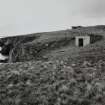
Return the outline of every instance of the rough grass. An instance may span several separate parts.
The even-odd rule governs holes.
[[[104,78],[105,72],[105,60],[104,58],[99,60],[100,59],[95,60],[95,62],[92,62],[88,60],[79,59],[79,61],[72,62],[71,60],[71,63],[69,58],[65,60],[56,60],[58,59],[51,61],[51,60],[46,62],[42,61],[36,61],[38,62],[33,61],[21,63],[9,64],[5,64],[0,66],[0,104],[3,105],[101,105],[105,103],[104,96],[105,98],[105,76]]]
[[[60,59],[56,57],[56,58],[51,60],[45,61],[33,61],[7,64],[2,64],[0,67],[0,104],[3,105],[104,105],[105,101],[104,99],[105,97],[105,47],[99,43],[96,43],[98,44],[92,46],[88,46],[85,48],[81,48],[77,55],[73,56],[69,55],[64,58]]]

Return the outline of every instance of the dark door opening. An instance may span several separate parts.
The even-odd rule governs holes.
[[[83,38],[79,38],[79,47],[83,47]]]

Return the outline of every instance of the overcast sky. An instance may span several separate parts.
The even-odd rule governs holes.
[[[99,25],[105,24],[105,0],[0,0],[0,35],[13,35],[22,34],[39,32],[48,31],[58,30],[67,29],[71,27],[69,26],[80,25],[94,25],[101,24]]]

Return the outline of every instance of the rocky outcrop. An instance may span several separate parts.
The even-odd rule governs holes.
[[[74,42],[74,38],[66,38],[68,39],[63,38],[62,39],[50,41],[47,41],[43,43],[44,42],[40,42],[32,43],[34,42],[30,43],[26,43],[19,45],[12,49],[12,51],[10,53],[9,58],[9,62],[22,62],[31,60],[35,60],[39,59],[43,60],[44,59],[44,55],[49,52],[53,50],[55,50],[59,48],[61,48],[65,46],[72,45]]]
[[[18,47],[19,46],[21,46],[21,44],[33,41],[34,40],[39,36],[35,35],[31,34],[33,35],[21,36],[17,36],[11,37],[1,38],[0,41],[0,47],[2,48],[0,52],[2,55],[7,57],[7,55],[9,59],[10,57],[9,56],[10,54],[13,50],[14,49]],[[7,61],[7,60],[6,59],[6,61]]]

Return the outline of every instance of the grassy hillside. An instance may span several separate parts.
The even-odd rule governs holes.
[[[78,54],[78,56],[74,58],[68,57],[65,59],[60,60],[58,59],[46,61],[36,61],[38,62],[33,61],[20,63],[8,64],[4,64],[0,66],[0,104],[3,105],[103,105],[105,102],[104,98],[105,94],[105,65],[105,57],[104,57],[105,52],[101,53],[102,49],[100,49],[98,53],[94,52],[96,55],[92,56],[95,58],[89,58],[85,55],[81,53],[82,54]],[[100,56],[104,56],[103,57],[100,58]]]
[[[72,30],[68,30],[53,32],[44,33],[32,34],[32,38],[29,40],[24,39],[30,36],[21,37],[21,35],[19,40],[18,38],[20,37],[15,37],[15,42],[13,45],[17,44],[17,45],[10,49],[9,56],[10,54],[10,62],[16,62],[14,63],[1,64],[0,67],[0,105],[104,105],[105,101],[105,45],[104,30],[104,26],[97,26],[93,27],[88,27]],[[73,45],[73,36],[75,36],[81,33],[85,35],[90,32],[92,32],[92,34],[97,35],[102,35],[103,39],[89,45],[85,47],[79,48]],[[0,40],[2,41],[5,39],[5,44],[9,39],[12,44],[11,38],[12,39],[12,37],[10,38],[5,38]],[[21,62],[18,61],[23,61]]]
[[[65,48],[68,46],[71,47],[75,47],[74,40],[75,36],[80,35],[86,35],[97,36],[102,36],[104,40],[104,34],[102,33],[105,33],[104,26],[96,26],[94,27],[84,27],[77,29],[71,29],[59,31],[51,32],[38,33],[34,34],[26,35],[22,36],[18,36],[3,38],[0,41],[0,45],[4,47],[3,48],[1,52],[4,55],[8,55],[9,57],[9,62],[17,62],[33,60],[37,59],[41,59],[48,53],[52,51],[56,51],[56,49],[60,49]],[[95,38],[96,40],[96,37]]]

